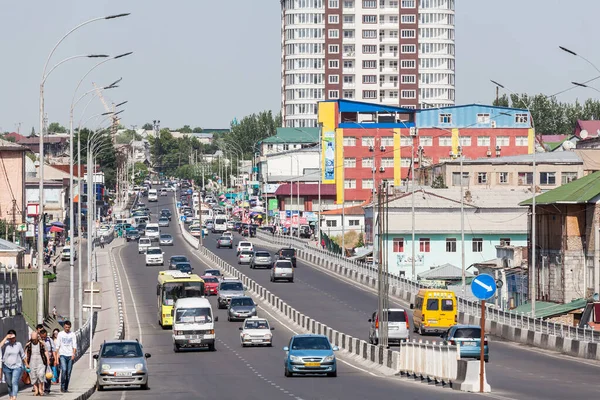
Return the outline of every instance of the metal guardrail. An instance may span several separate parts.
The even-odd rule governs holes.
[[[486,309],[486,320],[501,323],[513,327],[581,341],[600,342],[600,332],[589,328],[580,328],[558,323],[545,321],[540,318],[534,318],[523,313],[519,314],[513,312],[501,310],[492,305],[487,304]],[[370,265],[363,262],[348,259],[337,254],[333,254],[304,240],[294,237],[271,235],[257,230],[257,237],[274,244],[287,246],[291,245],[315,255],[314,261],[306,260],[317,264],[327,262],[336,264],[376,280],[378,276],[378,271]],[[387,273],[390,286],[395,286],[401,291],[416,295],[420,289],[429,287],[420,283],[395,274]],[[479,302],[466,299],[457,295],[458,306],[459,312],[481,318],[481,306]]]
[[[88,318],[84,325],[78,329],[75,333],[78,345],[78,349],[75,361],[76,362],[83,356],[88,349],[90,345],[90,319]],[[93,321],[92,334],[96,330],[98,318],[97,317],[98,312],[94,312]]]

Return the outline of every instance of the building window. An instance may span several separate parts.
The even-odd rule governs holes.
[[[416,53],[416,45],[402,45],[401,48],[401,53],[406,54],[412,54]]]
[[[498,175],[498,183],[501,184],[508,184],[509,182],[509,173],[507,172],[499,172]]]
[[[485,172],[478,172],[477,177],[477,183],[480,184],[487,184],[488,182],[487,177],[487,173]]]
[[[500,246],[510,246],[511,242],[511,239],[509,238],[500,238]]]
[[[404,84],[415,84],[416,82],[416,75],[401,75],[401,83]]]
[[[283,149],[284,151],[288,151],[289,149],[289,144],[283,144]]]
[[[416,17],[413,13],[413,15],[401,15],[401,23],[404,24],[412,24],[416,23]]]
[[[273,145],[272,144],[268,144],[267,146],[267,150],[273,150]]]
[[[528,146],[529,142],[528,144],[529,141],[527,136],[518,136],[516,137],[515,138],[515,145],[518,146]]]
[[[475,253],[481,253],[483,250],[483,239],[481,238],[473,238],[472,241],[472,251]]]
[[[422,136],[420,137],[419,138],[419,145],[425,147],[433,146],[433,137],[429,136]]]
[[[376,54],[377,52],[377,46],[375,45],[363,45],[362,51],[363,49],[363,54]]]
[[[344,29],[343,32],[343,37],[347,39],[350,39],[355,37],[354,30]],[[352,51],[352,55],[353,55],[354,51]]]
[[[363,15],[363,23],[368,24],[372,24],[377,23],[377,16],[375,15]]]
[[[500,136],[496,137],[496,145],[502,147],[509,146],[510,144],[510,137],[506,136]]]
[[[354,97],[354,91],[352,90],[344,90],[343,93],[343,98],[346,99],[353,99]]]
[[[484,136],[480,136],[482,137],[477,137],[477,146],[485,147],[489,147],[491,142],[490,141],[490,137]]]
[[[360,224],[360,220],[358,219],[350,219],[349,222],[349,226],[359,226]]]
[[[339,67],[339,61],[337,60],[329,60],[329,68],[332,69],[338,69]]]
[[[331,39],[335,39],[339,38],[339,30],[337,29],[329,29],[328,32],[328,37]]]
[[[516,114],[515,115],[515,123],[520,124],[527,124],[528,122],[528,114],[518,113]]]
[[[373,159],[372,157],[370,158],[363,158],[362,161],[362,167],[365,168],[372,168],[373,166]]]
[[[362,189],[372,189],[374,188],[374,184],[372,179],[363,179],[362,182]]]
[[[386,168],[393,168],[394,166],[394,158],[390,157],[385,157],[381,159],[381,161],[380,166]]]
[[[477,123],[480,124],[489,124],[490,122],[490,114],[488,113],[478,113],[477,116]]]
[[[344,167],[347,168],[355,168],[356,166],[356,158],[344,158]]]
[[[415,69],[416,67],[416,61],[414,60],[401,60],[401,69]]]
[[[395,145],[394,144],[394,137],[392,136],[384,136],[380,138],[380,145],[386,147]]]
[[[566,184],[576,180],[577,178],[577,173],[575,172],[562,172],[561,175],[561,182],[562,184]]]
[[[328,79],[330,84],[338,84],[339,82],[339,75],[329,75]]]
[[[401,38],[415,38],[416,36],[416,30],[414,29],[404,29],[402,30],[401,31]]]
[[[354,179],[348,179],[344,180],[344,188],[347,189],[355,189],[356,187],[356,180]]]
[[[430,251],[430,238],[420,238],[419,241],[419,251],[422,253],[429,253]]]
[[[461,136],[459,139],[459,143],[462,147],[466,147],[471,146],[471,137],[469,136]]]
[[[328,48],[328,52],[331,54],[335,54],[339,53],[339,46],[337,45],[329,45]]]
[[[328,18],[329,24],[338,24],[339,22],[339,15],[335,14],[337,15],[329,15]]]
[[[439,146],[452,146],[452,138],[448,136],[442,136],[438,138]]]
[[[326,223],[327,227],[336,227],[337,225],[337,221],[335,220],[327,220]]]
[[[362,146],[374,146],[374,137],[368,137],[366,136],[361,138]]]
[[[375,75],[364,75],[363,77],[363,81],[361,81],[365,84],[373,84],[377,83],[377,76]]]
[[[554,172],[540,172],[540,185],[555,185],[556,183],[556,173]]]
[[[407,9],[411,8],[415,8],[416,4],[415,0],[401,0],[401,8]]]
[[[339,97],[339,91],[337,90],[330,90],[328,93],[328,98],[331,99],[338,99]]]
[[[348,136],[343,138],[343,146],[356,146],[356,139],[357,138]]]
[[[345,8],[349,8],[350,9],[354,8],[354,0],[345,0],[343,4],[344,9]]]
[[[363,93],[363,99],[376,99],[377,97],[377,91],[373,90],[364,90]]]
[[[414,137],[406,136],[401,136],[400,143],[401,147],[405,147],[412,146],[414,141],[413,138]]]
[[[414,90],[402,90],[401,93],[401,97],[404,99],[412,99],[416,98],[416,91]]]
[[[452,122],[452,114],[448,114],[444,113],[439,115],[439,123],[442,124],[451,124]]]
[[[366,69],[376,69],[377,67],[377,61],[373,60],[365,60],[367,61],[363,61],[363,68]]]
[[[412,167],[411,166],[411,162],[410,158],[408,158],[404,157],[406,158],[401,158],[400,163],[401,167],[406,168]]]
[[[518,175],[518,184],[519,186],[532,185],[533,183],[533,173],[531,172],[519,172]]]
[[[393,252],[396,253],[400,253],[404,252],[404,238],[393,238]]]
[[[350,84],[354,83],[354,76],[352,75],[344,75],[344,83],[346,83]],[[344,63],[344,68],[352,68],[352,64],[347,64],[346,60]]]
[[[453,172],[452,175],[452,185],[455,186],[461,186],[460,172]],[[469,173],[467,172],[463,172],[463,176],[462,183],[463,186],[468,186],[469,182]]]
[[[375,0],[363,0],[363,8],[368,9],[373,9],[377,8],[377,1]]]
[[[446,252],[451,253],[455,253],[457,250],[457,240],[454,238],[446,238]]]
[[[363,30],[362,33],[362,38],[367,39],[376,39],[377,37],[377,30]]]

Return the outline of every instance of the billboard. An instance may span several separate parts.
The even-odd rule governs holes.
[[[323,169],[323,183],[328,184],[336,183],[335,182],[336,167],[335,162],[335,132],[325,132],[323,135],[322,151],[323,163],[322,167]]]

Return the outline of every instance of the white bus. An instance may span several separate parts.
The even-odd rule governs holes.
[[[213,220],[213,210],[208,207],[208,206],[209,205],[203,204],[200,213],[201,214],[197,217],[201,219],[201,224],[204,224],[209,221]]]
[[[148,201],[151,202],[157,202],[158,200],[158,194],[157,189],[149,189],[148,192]]]

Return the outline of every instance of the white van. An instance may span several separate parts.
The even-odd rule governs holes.
[[[158,241],[160,237],[160,228],[158,223],[149,223],[146,225],[145,232],[145,236],[149,238],[152,241]]]
[[[227,219],[223,216],[216,216],[214,220],[214,224],[213,226],[212,233],[222,233],[226,231],[227,231],[227,225],[226,227]]]
[[[172,332],[173,344],[174,352],[178,352],[182,347],[202,347],[207,346],[210,351],[215,351],[215,337],[214,322],[218,321],[218,316],[214,316],[210,302],[206,298],[192,297],[190,298],[180,298],[176,302],[172,312],[173,317]]]
[[[158,194],[157,189],[149,189],[148,192],[148,201],[151,202],[157,202],[158,200]]]

